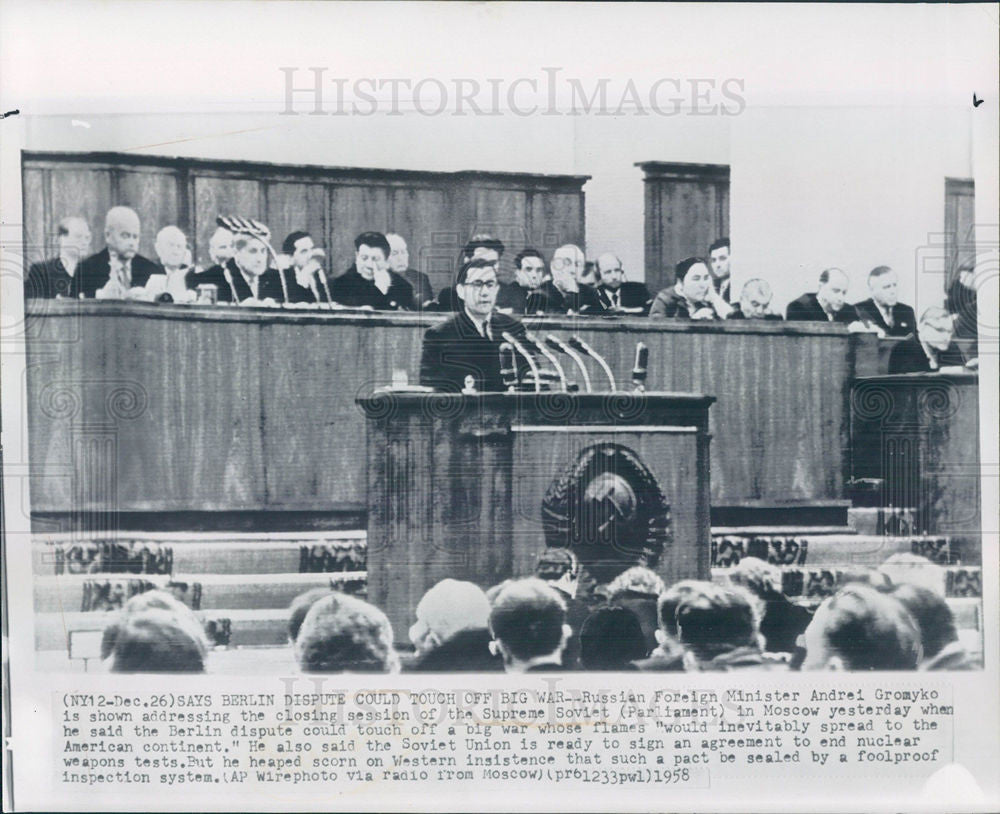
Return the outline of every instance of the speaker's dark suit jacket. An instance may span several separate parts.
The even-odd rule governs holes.
[[[499,348],[503,341],[502,333],[507,332],[519,339],[525,336],[526,330],[519,320],[507,315],[494,312],[490,317],[491,339],[482,336],[464,309],[447,320],[427,330],[424,336],[420,369],[420,384],[445,391],[459,392],[465,387],[466,377],[471,376],[478,392],[492,392],[505,390],[500,370]],[[518,356],[519,369],[523,360]]]
[[[891,310],[893,323],[891,327],[887,324],[880,310],[873,299],[869,298],[855,304],[855,308],[862,319],[878,326],[889,336],[901,337],[916,333],[916,320],[915,313],[912,307],[901,303],[896,303]]]
[[[645,315],[648,311],[652,298],[644,283],[627,281],[622,283],[619,289],[619,305],[623,308],[642,308]],[[600,303],[604,309],[612,309],[612,291],[607,286],[601,285],[596,290]]]
[[[74,277],[75,284],[73,293],[74,297],[81,293],[88,298],[94,297],[96,292],[107,284],[110,278],[111,269],[109,249],[107,247],[100,252],[84,260]],[[130,263],[131,272],[130,287],[144,287],[152,274],[164,273],[162,267],[139,254],[135,254]]]
[[[806,321],[829,322],[827,315],[820,303],[816,293],[807,293],[788,304],[786,311],[786,321]],[[854,306],[846,303],[834,316],[833,322],[847,324],[860,320],[859,314]]]
[[[44,261],[32,264],[25,279],[24,290],[24,298],[54,298],[58,295],[69,297],[74,295],[74,288],[78,288],[73,281],[79,277],[80,263],[77,264],[75,277],[69,274],[59,258],[55,257]]]

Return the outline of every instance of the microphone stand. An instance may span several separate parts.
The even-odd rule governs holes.
[[[501,377],[503,381],[507,392],[511,392],[515,391],[517,378],[516,363],[513,346],[508,342],[504,341],[500,346],[499,351],[501,367]]]
[[[592,386],[589,374],[580,356],[569,346],[557,337],[550,333],[545,336],[545,343],[550,347],[568,355],[574,362],[580,370],[582,379],[587,392],[592,392]]]
[[[540,375],[538,367],[533,358],[519,341],[508,332],[503,332],[501,335],[504,340],[512,345],[527,361],[535,379],[534,383],[536,392],[540,392]]]
[[[570,339],[570,345],[578,349],[588,356],[594,359],[602,368],[609,381],[611,392],[616,392],[616,383],[612,372],[606,361],[596,351],[580,338],[575,335]]]
[[[531,344],[530,347],[541,353],[554,367],[559,377],[563,392],[568,392],[568,383],[563,368],[553,353],[544,346],[544,344],[536,340],[534,336],[528,333],[527,338]]]

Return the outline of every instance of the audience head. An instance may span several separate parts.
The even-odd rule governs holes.
[[[416,621],[409,630],[409,638],[419,652],[428,652],[463,630],[472,629],[482,629],[488,626],[491,607],[485,593],[474,583],[452,579],[444,579],[426,592],[415,609]]]
[[[865,565],[849,565],[841,571],[839,581],[840,586],[854,583],[866,585],[880,591],[888,590],[892,584],[891,579],[879,569]]]
[[[663,645],[666,639],[677,640],[678,634],[676,612],[681,601],[688,596],[703,589],[707,582],[696,580],[682,580],[675,583],[659,596],[657,607],[657,615],[662,636],[658,634],[657,639]]]
[[[924,557],[910,552],[900,552],[890,556],[879,566],[878,571],[893,585],[907,583],[921,586],[944,596],[947,576],[944,568]]]
[[[849,282],[848,278],[845,272],[838,268],[829,268],[822,271],[819,277],[819,287],[817,293],[817,298],[824,309],[830,312],[839,312],[845,304]]]
[[[167,610],[151,607],[139,612],[127,615],[118,625],[110,671],[117,673],[153,672],[158,673],[199,673],[204,671],[205,650],[202,642],[177,615]]]
[[[536,567],[535,576],[573,598],[576,594],[581,569],[579,561],[575,554],[568,548],[552,547],[545,549],[539,557]]]
[[[870,271],[868,277],[868,287],[874,300],[883,307],[890,308],[898,303],[898,274],[888,266],[877,266]]]
[[[315,244],[310,234],[304,231],[292,231],[285,239],[282,245],[282,253],[291,257],[293,266],[302,270],[310,261]]]
[[[713,284],[707,263],[703,258],[689,257],[679,262],[675,268],[676,280],[682,294],[688,299],[695,302],[700,302],[706,299]]]
[[[168,225],[160,230],[157,234],[154,245],[154,249],[162,266],[167,270],[178,269],[186,263],[188,250],[186,236],[176,225]]]
[[[69,216],[60,220],[57,226],[57,239],[60,255],[78,259],[86,255],[89,251],[91,243],[91,231],[86,220],[77,216]]]
[[[578,284],[584,276],[586,262],[583,251],[577,246],[573,244],[565,244],[554,251],[550,265],[553,281],[559,285],[559,281],[569,279]],[[559,287],[565,288],[565,284]]]
[[[556,590],[536,577],[512,581],[503,587],[494,600],[489,622],[490,629],[508,672],[521,671],[535,662],[559,661],[563,649],[572,632],[566,623],[566,605]]]
[[[606,593],[612,602],[618,597],[628,595],[647,595],[653,597],[658,597],[666,591],[666,587],[660,577],[648,567],[642,566],[634,566],[624,571],[612,580],[606,587]]]
[[[954,323],[952,318],[944,308],[934,306],[926,309],[921,316],[918,331],[919,338],[928,345],[938,350],[946,350],[951,343],[954,330]]]
[[[920,633],[923,660],[928,660],[936,656],[946,646],[959,639],[953,614],[946,600],[936,592],[925,587],[911,584],[901,584],[893,587],[889,594],[903,605],[916,622]]]
[[[393,648],[393,633],[388,619],[381,610],[358,598],[338,593],[333,593],[314,602],[305,616],[295,643],[295,649],[300,667],[304,672],[395,672],[398,667],[398,658]]]
[[[487,234],[480,233],[473,236],[463,249],[463,260],[482,258],[497,265],[505,249],[504,244],[499,240]]]
[[[529,290],[535,290],[541,285],[545,272],[545,262],[540,252],[531,248],[526,248],[516,255],[514,262],[515,268],[515,278],[518,285]]]
[[[246,234],[241,233],[234,236],[233,242],[234,258],[238,266],[246,273],[252,276],[259,276],[266,271],[268,257],[267,250],[263,242],[259,238]]]
[[[601,254],[597,259],[597,269],[601,284],[613,290],[618,289],[624,281],[625,277],[621,261],[615,254],[608,252]]]
[[[633,661],[644,658],[648,650],[639,619],[633,611],[615,605],[595,609],[585,620],[580,630],[580,662],[585,670],[627,670]]]
[[[320,587],[312,589],[296,596],[290,605],[289,621],[288,625],[289,633],[289,640],[294,643],[297,638],[306,615],[315,602],[333,593],[332,588]]]
[[[470,259],[463,263],[456,280],[455,290],[470,315],[479,320],[486,319],[494,309],[499,291],[496,261],[483,257]]]
[[[709,258],[715,278],[721,280],[727,279],[730,275],[731,244],[729,237],[721,237],[713,242],[709,248]]]
[[[133,209],[123,206],[116,206],[107,211],[105,222],[105,239],[108,249],[124,260],[130,259],[137,253],[140,235],[140,223],[138,215]]]
[[[778,567],[757,557],[743,557],[735,568],[730,571],[729,578],[732,583],[749,591],[757,597],[765,600],[782,593],[782,573]]]
[[[706,661],[740,647],[757,646],[758,642],[757,618],[751,598],[743,591],[737,588],[729,588],[709,583],[702,583],[680,599],[675,612],[679,640],[699,661]]]
[[[804,670],[913,670],[921,659],[920,635],[914,618],[898,600],[869,586],[854,582],[844,587],[820,605],[804,635],[806,654],[803,666]]]
[[[751,319],[757,319],[765,317],[768,313],[772,297],[772,290],[767,282],[758,278],[753,278],[744,284],[740,297],[740,307],[744,317]]]
[[[389,268],[395,272],[401,274],[409,268],[409,254],[407,244],[403,237],[395,233],[387,233],[386,238],[390,248],[389,259]]]
[[[234,236],[232,232],[220,226],[215,230],[210,238],[208,251],[210,259],[214,264],[223,264],[233,256],[234,251],[233,244]]]
[[[354,243],[356,251],[355,258],[356,269],[363,278],[369,281],[373,281],[377,271],[386,267],[390,251],[390,246],[385,236],[378,232],[364,232],[356,237]]]
[[[119,613],[117,622],[106,627],[102,639],[101,659],[107,658],[113,651],[121,626],[127,618],[151,610],[165,611],[173,616],[191,639],[198,643],[204,658],[208,650],[209,644],[201,624],[190,608],[168,591],[160,588],[137,594],[126,601]]]

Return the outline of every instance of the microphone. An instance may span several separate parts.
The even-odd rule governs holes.
[[[534,359],[521,342],[508,332],[503,332],[501,335],[504,340],[515,348],[527,361],[534,377],[535,392],[540,392],[540,376],[539,371]]]
[[[557,373],[563,391],[568,393],[568,383],[563,368],[553,353],[545,347],[543,343],[538,342],[535,337],[530,334],[526,334],[529,348],[535,350],[543,355],[553,366]]]
[[[636,346],[636,352],[632,376],[632,381],[635,392],[645,392],[645,385],[647,374],[649,347],[639,340]]]
[[[505,341],[500,346],[499,351],[501,368],[500,372],[506,391],[511,392],[515,390],[517,378],[516,363],[514,349],[510,343]]]
[[[546,345],[551,348],[567,355],[571,358],[580,370],[584,386],[587,392],[592,392],[592,387],[590,377],[585,365],[579,355],[569,346],[557,337],[551,333],[546,335],[544,340]]]
[[[612,371],[604,358],[578,336],[574,335],[569,340],[570,345],[596,361],[603,370],[609,381],[611,392],[616,392],[616,383]]]

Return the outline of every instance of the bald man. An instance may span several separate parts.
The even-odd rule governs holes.
[[[125,299],[131,289],[144,288],[151,275],[164,272],[157,264],[138,254],[140,234],[140,222],[137,213],[129,207],[115,206],[108,211],[105,220],[104,234],[106,246],[102,251],[88,258],[80,266],[79,292],[87,298],[98,296],[111,299]]]
[[[790,321],[811,321],[850,324],[862,321],[854,306],[846,303],[846,297],[849,284],[849,280],[845,272],[838,268],[827,268],[820,273],[818,292],[805,294],[788,304],[785,318]]]
[[[78,291],[79,275],[76,274],[81,260],[90,250],[91,232],[86,220],[80,217],[69,216],[59,221],[57,229],[58,256],[32,265],[25,280],[24,294],[25,298],[42,298],[75,297]]]
[[[648,290],[643,283],[626,281],[621,260],[615,254],[608,252],[599,256],[597,260],[597,271],[600,281],[596,291],[602,306],[606,312],[626,315],[646,316],[652,299]]]
[[[584,255],[580,248],[572,244],[567,244],[555,249],[550,264],[550,279],[543,283],[541,290],[546,297],[549,304],[547,308],[549,313],[594,314],[603,312],[603,308],[597,295],[596,290],[580,282],[585,272],[586,263]]]

